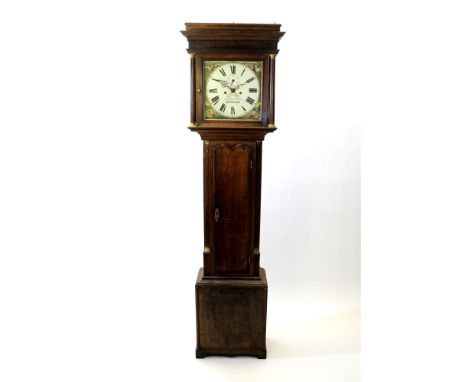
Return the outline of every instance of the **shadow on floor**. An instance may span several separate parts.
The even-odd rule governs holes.
[[[276,358],[299,357],[319,355],[327,355],[349,353],[356,353],[360,352],[360,310],[318,319],[301,320],[289,322],[285,324],[268,327],[267,332],[267,344],[268,358]]]

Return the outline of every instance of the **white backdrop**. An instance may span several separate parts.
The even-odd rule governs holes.
[[[0,136],[0,379],[4,381],[62,381],[239,380],[357,381],[359,377],[360,240],[360,135],[364,70],[360,58],[367,48],[362,42],[365,30],[356,21],[363,9],[347,2],[315,4],[266,1],[226,3],[197,2],[101,1],[2,2],[0,9]],[[269,359],[264,361],[248,358],[195,360],[194,277],[202,263],[202,144],[199,136],[189,131],[189,60],[186,40],[179,32],[186,22],[278,22],[287,33],[280,42],[277,69],[276,133],[268,135],[264,143],[262,198],[261,261],[269,279],[268,342]]]

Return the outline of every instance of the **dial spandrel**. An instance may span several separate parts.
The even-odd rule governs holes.
[[[261,120],[261,104],[263,61],[204,61],[204,114],[205,120],[220,120],[227,119],[250,120],[256,121]]]

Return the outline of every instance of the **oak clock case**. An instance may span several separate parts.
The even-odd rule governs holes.
[[[195,287],[196,292],[197,358],[213,355],[236,356],[247,355],[266,359],[266,319],[268,286],[265,270],[260,267],[260,222],[262,145],[265,135],[276,130],[274,119],[274,84],[277,44],[282,35],[279,24],[216,24],[186,23],[186,30],[181,32],[188,39],[191,68],[191,82],[190,129],[201,136],[203,143],[203,176],[204,230],[203,267],[199,271]]]

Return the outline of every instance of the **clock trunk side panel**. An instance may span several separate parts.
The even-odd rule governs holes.
[[[211,276],[212,272],[211,262],[212,255],[211,251],[212,245],[210,241],[211,223],[211,218],[213,215],[212,206],[210,202],[212,198],[211,191],[211,179],[210,175],[212,171],[211,167],[210,152],[210,146],[209,141],[204,141],[203,148],[203,193],[204,215],[204,240],[203,261],[204,271],[206,276]]]
[[[213,212],[212,229],[212,240],[213,254],[211,266],[214,275],[240,275],[249,276],[251,268],[251,256],[253,249],[254,202],[253,175],[255,152],[255,143],[224,142],[211,145],[212,191],[212,208]]]
[[[262,151],[262,142],[257,140],[255,153],[256,157],[254,161],[254,208],[254,217],[253,234],[252,232],[253,240],[253,251],[251,261],[252,276],[259,277],[260,261],[260,228],[261,206],[261,195]]]

